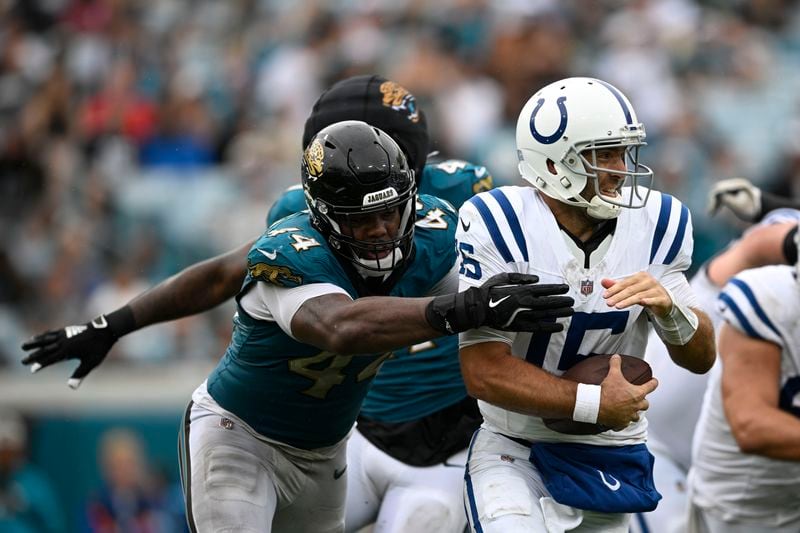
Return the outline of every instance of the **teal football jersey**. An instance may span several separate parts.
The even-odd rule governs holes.
[[[292,339],[275,322],[253,319],[240,306],[235,317],[232,340],[223,358],[208,378],[207,387],[210,394],[219,405],[235,414],[264,436],[306,450],[332,445],[346,436],[355,421],[370,384],[383,362],[391,357],[391,353],[358,356],[330,353]],[[354,299],[359,297],[349,278],[322,235],[313,228],[306,213],[296,213],[273,224],[256,242],[248,254],[248,272],[241,294],[258,281],[289,288],[316,283],[331,283],[342,288]],[[434,197],[421,196],[417,205],[417,222],[414,238],[416,252],[411,264],[390,292],[390,296],[417,297],[426,295],[455,265],[454,231],[457,215],[451,206]]]
[[[383,365],[362,407],[362,414],[371,419],[383,422],[403,422],[420,419],[461,400],[467,395],[460,372],[458,357],[458,341],[456,336],[447,336],[393,352],[394,356]],[[445,200],[457,208],[474,195],[493,188],[492,177],[485,167],[460,160],[451,159],[438,163],[430,163],[424,167],[419,194],[428,194]],[[292,186],[273,205],[268,214],[268,226],[283,217],[306,208],[302,187]],[[418,210],[418,225],[423,224],[427,213]]]
[[[458,208],[475,194],[489,190],[493,188],[493,179],[486,167],[461,160],[451,159],[438,163],[430,163],[424,167],[420,188],[420,194],[428,194],[446,200]]]

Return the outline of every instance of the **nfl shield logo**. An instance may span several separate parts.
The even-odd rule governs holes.
[[[593,291],[593,281],[588,279],[584,280],[582,280],[580,284],[580,291],[582,295],[586,296],[592,293]]]

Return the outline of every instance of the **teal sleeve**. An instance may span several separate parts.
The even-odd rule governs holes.
[[[299,186],[293,186],[285,190],[283,194],[274,202],[269,211],[267,217],[267,227],[271,226],[275,222],[287,216],[298,212],[307,209],[307,206],[302,188]]]

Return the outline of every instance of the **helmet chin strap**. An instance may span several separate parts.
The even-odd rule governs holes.
[[[621,207],[610,203],[603,200],[599,194],[593,197],[591,201],[587,203],[587,214],[594,218],[602,220],[609,220],[618,217],[621,211]]]
[[[394,268],[402,262],[403,258],[403,251],[399,248],[394,248],[392,253],[388,254],[384,257],[377,259],[364,259],[359,257],[354,254],[353,266],[362,278],[386,277],[391,274]],[[381,270],[379,271],[374,269],[375,266]],[[366,268],[368,264],[372,269]]]

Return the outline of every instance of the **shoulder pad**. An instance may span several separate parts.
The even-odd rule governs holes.
[[[786,294],[796,291],[796,281],[793,275],[793,268],[785,265],[772,265],[741,272],[729,281],[720,293],[718,301],[718,308],[726,321],[749,337],[774,343],[784,347],[786,340],[781,333],[786,324],[796,324],[797,304],[786,297]]]
[[[445,200],[428,194],[422,194],[417,197],[416,206],[416,228],[438,229],[443,230],[453,225],[457,219],[457,210],[452,204]]]
[[[418,197],[416,208],[417,219],[415,225],[415,234],[414,239],[418,257],[424,257],[423,261],[446,262],[452,264],[455,260],[455,249],[454,245],[457,220],[457,212],[453,206],[444,200],[433,196],[423,194]]]
[[[322,237],[311,225],[306,214],[300,213],[281,219],[272,226],[260,237],[249,251],[247,261],[247,278],[245,282],[254,281],[262,281],[289,288],[311,283],[324,282],[340,284],[344,275],[338,263]]]
[[[650,219],[652,234],[650,254],[650,264],[657,264],[672,265],[678,262],[686,262],[686,268],[690,265],[693,248],[693,240],[691,215],[688,208],[678,200],[670,195],[656,191],[653,191],[645,209]]]
[[[442,198],[459,207],[473,195],[493,188],[493,179],[486,167],[461,160],[451,159],[442,162],[425,165],[420,185],[420,193],[433,195]]]
[[[307,209],[304,193],[301,185],[293,185],[285,190],[282,194],[272,205],[268,213],[266,221],[268,227],[278,220],[294,213]]]
[[[521,193],[524,188],[513,186],[505,186],[478,194],[465,203],[459,213],[461,220],[457,236],[460,241],[485,242],[485,249],[493,249],[504,264],[529,261],[529,243],[522,225],[520,215],[525,209]]]

